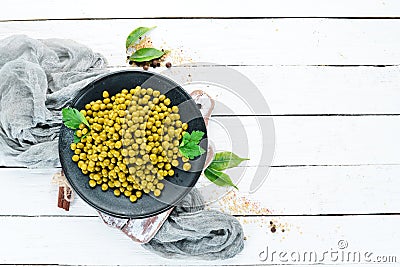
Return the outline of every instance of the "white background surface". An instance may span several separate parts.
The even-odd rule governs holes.
[[[348,245],[347,252],[372,252],[370,266],[380,266],[375,256],[396,256],[399,263],[400,221],[400,156],[400,102],[400,3],[396,1],[209,1],[153,1],[149,2],[115,1],[106,6],[97,1],[2,1],[0,12],[0,39],[15,34],[26,34],[35,38],[68,38],[82,43],[107,57],[111,69],[125,68],[125,39],[131,30],[139,26],[158,26],[151,36],[156,43],[182,49],[182,57],[196,62],[213,62],[231,67],[241,72],[254,82],[268,102],[275,125],[276,137],[276,155],[267,180],[255,194],[248,194],[248,184],[256,167],[267,168],[266,164],[252,159],[244,165],[249,170],[241,181],[237,199],[244,197],[259,208],[232,209],[231,203],[217,202],[212,207],[232,213],[242,222],[246,238],[244,251],[234,258],[226,261],[168,260],[149,253],[117,231],[102,224],[95,211],[79,199],[74,200],[69,213],[56,208],[57,188],[49,183],[55,170],[31,170],[19,168],[0,168],[0,265],[114,265],[240,265],[299,264],[295,262],[261,261],[259,255],[267,246],[271,250],[293,252],[338,250],[338,241],[345,240]],[[253,114],[239,108],[233,99],[224,102],[236,112],[226,114],[216,112],[215,120],[235,128],[235,117],[245,118],[245,125],[250,132],[256,131],[255,117],[262,123],[268,118],[265,114]],[[210,123],[210,135],[219,150],[231,148],[219,128]],[[250,140],[250,158],[255,159],[259,156],[255,141]],[[277,233],[271,233],[269,226],[271,220],[279,225]],[[352,266],[352,262],[339,261],[321,263]],[[303,262],[305,266],[316,263]],[[209,94],[219,94],[213,90]]]

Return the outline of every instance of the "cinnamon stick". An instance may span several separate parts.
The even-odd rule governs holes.
[[[59,187],[58,196],[58,206],[59,208],[63,208],[64,193],[64,189],[63,187]]]

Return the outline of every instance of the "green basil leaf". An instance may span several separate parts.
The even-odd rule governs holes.
[[[134,61],[135,62],[142,62],[149,61],[153,59],[159,58],[164,55],[164,52],[154,48],[144,48],[137,50],[134,54],[130,56],[130,60]]]
[[[139,27],[132,31],[128,36],[126,40],[126,49],[127,49],[132,45],[142,36],[149,31],[157,27],[155,26],[153,27]]]
[[[77,114],[81,112],[78,111],[78,113],[76,111],[78,110],[71,108],[66,108],[62,109],[62,114],[63,118],[62,119],[64,123],[65,126],[73,130],[78,129],[81,122],[81,118],[79,114]]]
[[[192,153],[193,152],[193,148],[188,145],[186,145],[184,146],[179,148],[179,150],[182,155],[183,156],[187,158],[191,159],[193,158]],[[194,148],[195,151],[197,149],[195,148]]]
[[[184,132],[183,134],[183,138],[189,140],[190,140],[191,136],[188,132]]]
[[[206,152],[203,148],[198,145],[204,135],[204,132],[200,131],[193,131],[190,135],[187,131],[183,134],[181,143],[179,147],[179,150],[181,154],[185,157],[190,159],[194,159],[196,157],[201,155]]]
[[[225,152],[216,153],[213,160],[210,165],[209,167],[215,170],[221,171],[238,166],[240,163],[246,160],[250,160],[247,158],[241,158],[235,154],[234,153],[225,151]]]
[[[81,122],[81,123],[85,124],[90,130],[90,126],[88,122],[83,114],[77,110],[76,109],[77,115],[78,115]]]
[[[191,137],[189,133],[185,132],[184,131],[182,138],[182,140],[180,146],[181,147],[185,146],[190,140],[190,136]]]
[[[68,108],[70,107],[66,108],[63,108],[62,111],[62,119],[65,126],[69,128],[74,130],[78,129],[80,124],[83,123],[90,129],[89,123],[88,122],[83,114],[79,112],[80,111],[74,108]]]
[[[76,143],[80,142],[81,139],[76,135],[76,131],[74,134],[74,137],[73,142]]]
[[[184,146],[179,148],[179,150],[183,156],[189,158],[189,159],[193,159],[198,156],[199,156],[206,152],[205,151],[203,148],[191,141]]]
[[[224,173],[213,169],[209,167],[204,171],[205,176],[210,180],[210,181],[219,186],[231,186],[238,190],[237,186],[234,184],[228,175]]]
[[[199,143],[203,137],[204,136],[204,132],[200,131],[193,131],[191,134],[191,141],[193,141],[197,143]]]

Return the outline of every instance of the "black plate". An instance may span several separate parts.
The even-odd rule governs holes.
[[[59,151],[62,168],[70,184],[77,194],[87,203],[98,210],[117,217],[128,218],[143,218],[153,216],[169,209],[186,195],[198,180],[205,162],[206,157],[206,153],[194,160],[191,159],[192,169],[189,173],[179,168],[174,168],[175,175],[164,179],[165,186],[160,197],[156,198],[152,196],[145,194],[135,203],[131,203],[125,196],[115,197],[111,189],[104,193],[99,186],[93,189],[88,186],[88,175],[84,175],[72,160],[73,153],[70,149],[70,145],[73,141],[73,130],[68,129],[63,125],[60,130],[59,143]],[[171,105],[175,105],[179,107],[182,122],[187,122],[189,126],[187,131],[199,130],[205,132],[203,139],[200,145],[207,151],[207,136],[205,124],[202,116],[196,104],[187,92],[180,86],[171,80],[161,75],[149,72],[139,71],[121,71],[106,75],[92,82],[84,88],[76,98],[72,101],[71,106],[82,110],[86,104],[94,100],[102,99],[102,91],[107,90],[112,96],[124,89],[130,89],[139,86],[146,88],[151,88],[159,91],[171,99]]]

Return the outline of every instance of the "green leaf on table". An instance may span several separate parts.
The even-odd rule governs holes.
[[[242,158],[231,152],[226,151],[222,152],[216,153],[213,160],[209,166],[211,168],[218,171],[221,171],[238,166],[240,163],[246,160],[250,160],[247,158]]]
[[[128,36],[126,40],[126,49],[127,49],[136,42],[138,39],[149,31],[157,27],[155,26],[153,27],[139,27],[132,31]]]
[[[198,131],[194,131],[190,134],[186,132],[184,133],[183,134],[181,144],[180,143],[179,149],[180,153],[185,157],[190,159],[194,159],[196,157],[201,155],[206,152],[203,148],[198,145],[204,135],[204,132]]]
[[[165,52],[159,50],[154,48],[142,48],[136,51],[135,52],[135,53],[130,56],[130,60],[136,62],[144,62],[159,58],[164,55]]]
[[[90,128],[89,124],[84,115],[78,110],[74,108],[68,108],[63,108],[62,111],[62,119],[65,126],[69,128],[74,130],[78,129],[80,124],[82,123],[86,125],[86,126]]]
[[[238,190],[237,186],[234,184],[228,175],[224,173],[213,169],[209,167],[204,171],[204,174],[210,181],[219,186],[231,186]]]

